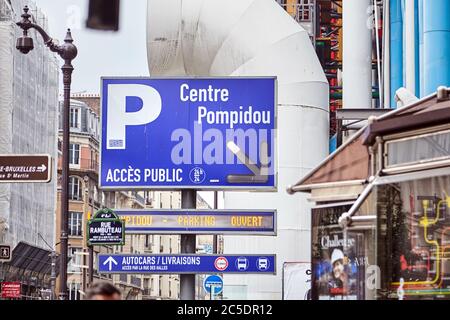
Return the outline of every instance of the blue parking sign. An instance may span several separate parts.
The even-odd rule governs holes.
[[[101,113],[102,127],[100,185],[103,189],[218,189],[276,190],[276,77],[242,78],[237,76],[227,78],[168,78],[164,79],[142,78],[102,78],[102,90]]]

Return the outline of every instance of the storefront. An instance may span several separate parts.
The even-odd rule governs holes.
[[[49,300],[52,296],[52,264],[51,251],[22,242],[19,242],[12,252],[12,257],[11,261],[0,264],[0,282],[3,288],[7,288],[11,293],[0,292],[0,299],[16,299],[29,300],[36,299],[41,300],[45,299]],[[59,257],[55,257],[54,264],[54,272],[55,280],[59,272]],[[12,294],[12,288],[17,291]]]
[[[370,119],[369,124],[297,184],[289,189],[291,193],[308,192],[315,205],[312,210],[311,240],[312,250],[312,299],[450,299],[450,102],[447,89],[441,89],[434,95],[375,119]]]

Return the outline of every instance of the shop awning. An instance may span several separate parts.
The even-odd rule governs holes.
[[[290,193],[301,192],[309,192],[313,189],[325,187],[339,186],[361,184],[365,183],[369,177],[369,168],[370,162],[368,150],[368,146],[374,144],[376,136],[380,136],[437,125],[450,123],[450,100],[448,96],[450,93],[450,89],[443,87],[440,91],[424,98],[404,107],[396,109],[375,118],[364,127],[314,169],[293,186],[289,186],[287,191]]]
[[[368,126],[363,135],[365,145],[370,145],[374,144],[376,136],[380,136],[419,129],[426,127],[435,126],[443,124],[448,124],[450,121],[450,99],[439,99],[436,93],[409,105],[398,109],[385,115],[379,117],[372,123]]]
[[[51,271],[51,251],[47,250],[28,244],[24,242],[19,242],[12,252],[12,259],[8,264],[12,267],[33,272],[50,275]],[[59,270],[59,255],[56,259],[56,272],[58,276]]]

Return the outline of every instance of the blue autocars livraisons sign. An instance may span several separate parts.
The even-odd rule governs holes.
[[[105,189],[227,189],[276,190],[276,77],[241,78],[230,77],[226,78],[170,78],[164,79],[142,78],[102,78],[102,95],[101,110],[102,130],[100,186]]]
[[[198,273],[202,274],[213,273],[243,273],[266,274],[276,274],[276,255],[205,255],[185,254],[165,255],[167,254],[153,255],[135,255],[131,254],[121,255],[112,255],[100,254],[98,261],[98,269],[100,273],[144,273],[167,274],[193,274]]]

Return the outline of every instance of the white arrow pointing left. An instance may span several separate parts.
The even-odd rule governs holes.
[[[105,265],[109,263],[109,264],[108,268],[110,272],[112,269],[112,264],[116,265],[118,264],[112,256],[109,257],[109,258],[104,261],[103,265]]]

